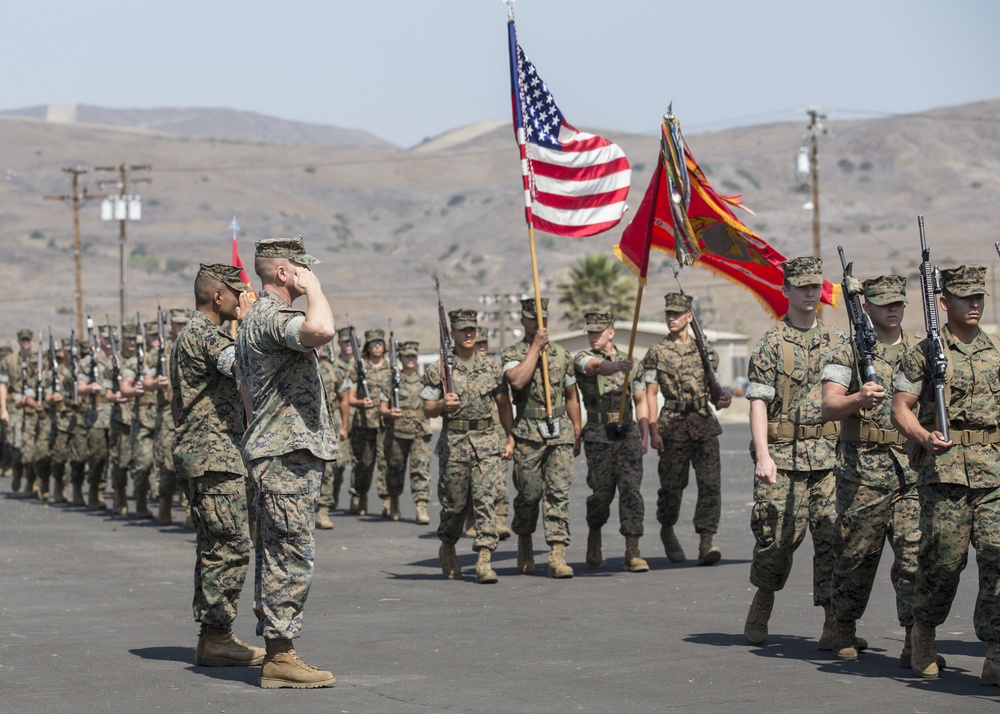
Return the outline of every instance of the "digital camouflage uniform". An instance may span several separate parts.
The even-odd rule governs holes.
[[[588,376],[585,371],[586,365],[593,360],[625,361],[629,356],[617,349],[610,355],[592,350],[580,351],[574,358],[577,385],[588,417],[582,431],[582,438],[587,464],[587,484],[592,492],[586,499],[588,527],[598,529],[602,528],[610,518],[610,507],[617,490],[619,497],[618,508],[621,536],[643,536],[644,502],[640,491],[643,472],[640,429],[633,416],[632,396],[637,388],[643,389],[641,365],[635,363],[629,375],[619,372],[609,376]],[[622,439],[608,438],[605,425],[616,422],[619,414],[622,391],[628,377],[628,392]]]
[[[647,384],[656,384],[664,402],[657,419],[657,430],[664,443],[658,462],[659,487],[657,505],[657,522],[672,529],[679,519],[683,492],[688,483],[690,468],[694,469],[697,487],[697,497],[693,522],[697,534],[716,534],[718,530],[721,513],[721,467],[719,437],[723,430],[710,406],[709,388],[704,366],[695,340],[685,343],[665,338],[657,342],[643,358],[644,378]],[[657,404],[649,403],[651,418]],[[713,364],[718,364],[718,356],[713,349]]]
[[[341,424],[341,417],[339,409],[339,396],[337,390],[337,368],[334,362],[321,355],[317,361],[327,400],[327,405],[331,418],[332,427],[338,434]],[[318,509],[332,509],[336,507],[335,493],[339,493],[340,483],[335,483],[337,474],[336,470],[341,452],[346,448],[342,441],[338,446],[338,459],[325,464],[317,506]],[[341,483],[343,472],[341,468]]]
[[[104,493],[106,489],[110,450],[110,440],[112,405],[107,396],[110,382],[104,382],[104,375],[112,373],[113,367],[111,358],[99,349],[96,356],[96,368],[93,348],[91,348],[91,356],[85,361],[86,368],[81,375],[81,382],[91,384],[95,375],[103,388],[99,393],[89,395],[85,401],[84,423],[87,430],[86,438],[88,495],[87,500],[88,510],[99,510],[105,507]]]
[[[111,412],[111,426],[109,434],[109,457],[112,487],[115,493],[115,506],[116,514],[126,512],[127,507],[125,502],[129,469],[132,463],[131,432],[136,410],[135,398],[121,403],[113,402]],[[120,371],[118,388],[122,380],[136,377],[135,366],[136,360],[135,353],[127,354],[120,352],[118,358]],[[105,377],[105,387],[114,392],[114,370],[113,359],[108,361]],[[123,334],[131,332],[134,336],[134,325],[124,325]]]
[[[921,539],[919,546],[914,621],[934,628],[946,620],[958,587],[960,575],[967,563],[970,542],[975,547],[979,573],[979,587],[973,620],[977,638],[990,643],[1000,641],[1000,428],[1000,353],[995,342],[982,332],[969,344],[960,343],[945,326],[940,332],[948,362],[945,391],[952,449],[936,457],[920,449],[917,464]],[[929,431],[935,431],[934,387],[929,376],[925,341],[905,352],[894,382],[895,391],[918,395],[919,420]]]
[[[130,437],[132,452],[132,478],[137,501],[137,514],[146,515],[142,512],[151,487],[151,480],[154,464],[154,458],[160,409],[158,403],[162,398],[158,390],[147,389],[142,395],[135,398],[135,408]],[[158,364],[157,351],[153,349],[144,349],[142,373],[133,375],[136,382],[141,383],[147,377],[155,378],[158,374]],[[134,358],[126,363],[125,375],[131,377],[138,366]],[[156,323],[145,323],[145,335],[156,334]],[[138,339],[145,339],[141,334]]]
[[[33,359],[33,355],[23,353],[19,350],[14,350],[0,361],[0,382],[7,384],[7,397],[6,404],[10,420],[4,432],[4,466],[10,468],[12,476],[11,491],[18,491],[24,476],[23,450],[25,423],[25,408],[23,402]],[[20,330],[19,336],[24,333],[31,337],[31,330]]]
[[[496,502],[507,470],[502,457],[504,445],[504,429],[493,416],[497,396],[506,393],[498,363],[476,353],[468,360],[456,359],[453,374],[455,392],[460,398],[461,406],[457,411],[442,414],[443,425],[435,450],[439,463],[438,497],[441,505],[440,523],[437,533],[439,540],[454,545],[462,535],[466,511],[470,502],[476,531],[472,550],[495,550],[499,542],[496,521]],[[423,377],[422,400],[437,401],[444,397],[440,361],[428,365]]]
[[[66,476],[78,474],[79,481],[73,478],[74,483],[82,484],[85,455],[85,427],[83,423],[83,407],[72,400],[74,376],[70,369],[59,363],[58,368],[59,390],[62,400],[52,404],[50,414],[52,422],[50,440],[51,475],[54,483],[53,499],[56,503],[65,501],[65,490]],[[52,390],[54,385],[50,381],[45,399],[51,399],[55,394]],[[63,341],[62,350],[69,351],[69,339]],[[82,505],[82,499],[75,505]]]
[[[750,583],[764,590],[774,592],[783,588],[790,572],[793,554],[803,540],[808,526],[813,538],[813,604],[829,606],[831,600],[836,511],[834,469],[839,424],[823,421],[821,415],[821,375],[829,350],[846,338],[841,332],[817,320],[817,326],[807,331],[794,328],[786,318],[768,330],[756,346],[749,361],[747,399],[760,399],[767,403],[768,427],[768,449],[778,471],[774,485],[755,480],[751,526],[755,539]]]
[[[28,409],[30,415],[26,422],[26,431],[31,430],[32,438],[25,441],[24,457],[28,464],[28,477],[29,481],[27,493],[45,500],[49,497],[49,481],[51,473],[51,441],[53,428],[52,411],[51,405],[44,400],[46,386],[51,383],[51,370],[43,353],[43,367],[40,378],[33,381],[28,394],[31,398],[36,400],[39,406],[33,410]]]
[[[251,547],[247,503],[247,475],[239,444],[245,429],[244,410],[238,384],[232,372],[235,355],[233,339],[223,327],[215,325],[204,313],[196,311],[172,346],[169,363],[171,387],[180,421],[174,433],[173,462],[179,483],[188,495],[196,536],[193,612],[195,621],[211,627],[231,628],[237,614],[237,605],[247,574]]]
[[[865,612],[876,576],[884,544],[887,539],[895,555],[890,576],[896,595],[896,609],[900,626],[911,626],[919,539],[919,503],[916,485],[916,474],[910,467],[903,445],[904,439],[890,422],[891,398],[887,398],[873,409],[860,411],[842,421],[835,470],[837,513],[832,608],[837,620],[859,620]],[[839,384],[851,395],[860,391],[857,351],[853,340],[846,340],[831,350],[821,381]],[[915,345],[915,339],[904,330],[900,343],[890,346],[876,340],[872,361],[878,383],[891,392],[892,380],[903,354]],[[866,299],[872,304],[883,305],[906,298],[889,280],[865,281]]]
[[[570,545],[570,535],[568,499],[573,476],[573,445],[575,440],[574,427],[566,412],[564,388],[576,385],[575,371],[571,358],[561,346],[549,342],[546,349],[553,415],[559,426],[559,437],[552,439],[543,439],[537,428],[540,423],[545,424],[545,399],[540,356],[530,382],[521,390],[510,388],[515,411],[513,434],[515,438],[514,463],[514,484],[518,493],[513,504],[514,516],[511,526],[512,531],[520,536],[533,534],[538,524],[539,504],[543,504],[543,531],[547,545]],[[501,362],[505,373],[523,361],[529,349],[529,343],[523,340],[503,350]]]
[[[402,494],[406,481],[406,471],[409,464],[411,494],[414,504],[426,506],[430,499],[430,489],[431,429],[429,419],[424,416],[422,392],[423,384],[419,373],[406,374],[400,370],[399,402],[402,417],[387,419],[385,438],[386,476],[386,489],[389,497],[397,497]],[[380,400],[390,404],[391,383],[385,385],[390,391],[380,393]],[[412,354],[416,354],[416,343],[402,343],[400,349],[412,350]]]
[[[354,462],[351,474],[351,495],[358,497],[367,497],[378,466],[378,479],[384,478],[384,438],[382,421],[378,409],[379,386],[389,375],[388,359],[384,358],[377,367],[366,359],[367,381],[370,394],[364,395],[362,386],[359,382],[356,363],[352,363],[347,379],[349,388],[354,389],[359,400],[369,395],[375,406],[368,408],[357,406],[353,407],[352,423],[350,430],[350,446],[353,454]],[[378,495],[383,498],[387,496],[384,492],[384,485],[377,486]]]
[[[173,446],[175,431],[170,405],[172,397],[172,385],[167,388],[156,392],[156,417],[154,431],[153,458],[157,473],[157,483],[156,490],[160,503],[160,515],[169,515],[174,495],[177,489],[177,479],[175,466],[173,460]],[[163,346],[165,368],[164,373],[169,379],[171,357],[174,341],[168,338]],[[160,373],[159,348],[152,351],[155,358],[152,376],[158,377]]]
[[[314,349],[302,345],[298,335],[305,317],[274,293],[262,290],[238,331],[236,351],[240,378],[246,380],[253,403],[253,417],[241,443],[256,492],[257,529],[255,560],[255,610],[258,616],[257,634],[271,640],[296,638],[301,632],[303,611],[313,574],[315,510],[326,462],[336,459],[337,444]],[[303,254],[298,261],[316,260]]]

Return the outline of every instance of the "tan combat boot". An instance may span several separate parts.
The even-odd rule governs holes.
[[[430,518],[427,512],[425,503],[421,502],[416,504],[416,523],[422,525],[430,525]]]
[[[382,507],[381,516],[386,519],[390,518],[391,508],[391,500],[388,496],[382,500]]]
[[[349,512],[351,514],[358,514],[360,507],[360,497],[356,495],[352,495],[350,499]]]
[[[161,496],[159,502],[157,518],[158,522],[163,526],[170,526],[172,523],[172,500]]]
[[[317,508],[315,518],[315,528],[325,530],[333,529],[334,526],[329,517],[329,508],[325,506],[321,506]]]
[[[113,511],[114,515],[123,517],[128,515],[128,508],[125,487],[115,487],[114,490]]]
[[[719,562],[721,558],[721,550],[712,544],[713,538],[713,534],[707,533],[701,533],[700,537],[699,554],[698,561],[700,565],[713,565]]]
[[[552,549],[548,561],[548,573],[549,577],[560,579],[567,578],[571,578],[575,575],[572,567],[567,564],[565,558],[565,544],[556,543],[552,545]]]
[[[519,571],[524,574],[533,574],[535,565],[533,555],[533,548],[532,537],[529,533],[528,535],[518,535],[518,542],[517,565]]]
[[[443,574],[447,579],[458,580],[462,578],[462,574],[455,550],[455,545],[451,543],[442,542],[439,551],[439,557]]]
[[[603,564],[602,545],[601,528],[590,527],[588,532],[587,547],[585,559],[588,566],[592,568],[600,568]]]
[[[822,605],[824,612],[824,622],[822,631],[818,646],[821,651],[832,651],[834,648],[834,641],[837,621],[832,611],[832,606],[828,604]],[[868,648],[868,642],[863,638],[855,636],[855,647],[859,652]]]
[[[389,518],[393,521],[397,523],[400,519],[399,500],[399,496],[389,496]]]
[[[768,624],[774,602],[774,592],[758,588],[749,609],[745,624],[744,632],[747,643],[753,645],[758,645],[764,642],[768,634]]]
[[[498,582],[498,576],[491,566],[491,552],[487,548],[483,548],[478,551],[478,559],[476,568],[477,582],[481,584],[489,584]]]
[[[496,524],[499,540],[505,540],[511,537],[512,533],[508,526],[506,524],[506,515],[497,514],[496,519]]]
[[[332,686],[336,680],[331,672],[321,670],[306,663],[297,656],[290,639],[278,639],[274,640],[266,640],[266,653],[260,673],[259,686],[263,688],[316,688]]]
[[[849,661],[857,661],[859,654],[856,645],[856,620],[836,620],[834,624],[834,629],[832,647],[833,654],[838,660]]]
[[[99,498],[99,485],[90,483],[88,491],[87,509],[93,511],[102,510],[105,506],[102,498]]]
[[[357,514],[360,516],[367,516],[368,493],[365,494],[360,494],[358,497],[358,507]]]
[[[1000,641],[996,640],[989,641],[983,669],[980,680],[980,684],[990,686],[996,686],[1000,685]]]
[[[640,556],[639,547],[639,536],[631,535],[633,536],[626,536],[626,548],[624,560],[624,566],[627,571],[634,572],[646,572],[650,569],[647,561]]]
[[[67,501],[65,490],[65,484],[63,476],[56,476],[53,479],[52,502],[57,504],[66,503]]]
[[[907,669],[911,667],[912,643],[912,624],[905,626],[905,638],[903,648],[899,660],[899,666]],[[946,659],[938,653],[936,660],[939,670],[946,668]]]
[[[77,506],[82,506],[86,505],[83,494],[82,482],[75,482],[72,483],[72,505]]]
[[[203,625],[199,637],[198,646],[196,650],[196,665],[211,667],[236,666],[256,666],[263,663],[265,655],[265,650],[242,642],[232,632],[230,628],[224,627],[215,627]]]
[[[661,526],[660,537],[665,549],[666,554],[670,561],[676,563],[684,562],[686,558],[685,554],[674,532],[673,527],[664,525]]]
[[[136,492],[135,496],[136,502],[136,506],[135,517],[142,519],[152,518],[153,514],[148,510],[148,492],[144,490]]]
[[[924,625],[917,620],[912,627],[911,636],[911,669],[921,678],[933,679],[938,677],[939,672],[935,644],[935,628]]]

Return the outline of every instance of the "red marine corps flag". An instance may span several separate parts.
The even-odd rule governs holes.
[[[248,274],[240,257],[238,252],[237,233],[240,230],[236,220],[236,216],[234,214],[230,227],[232,231],[232,255],[231,264],[236,267],[240,267],[240,280],[249,288],[249,292],[256,298],[256,294],[250,281]]]
[[[712,188],[700,167],[691,155],[675,117],[669,112],[662,125],[661,152],[649,186],[643,199],[615,249],[616,256],[644,282],[651,247],[675,255],[680,263],[699,265],[750,290],[762,305],[776,318],[784,316],[787,311],[787,300],[782,293],[783,273],[780,265],[787,259],[739,220],[731,209],[735,207],[745,208],[739,196],[721,196]],[[840,286],[824,280],[821,301],[837,307]]]

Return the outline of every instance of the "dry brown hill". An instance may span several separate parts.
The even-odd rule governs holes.
[[[353,146],[235,140],[218,131],[222,138],[170,135],[166,131],[79,124],[59,124],[22,116],[0,115],[0,158],[7,177],[0,185],[0,241],[5,255],[0,274],[10,288],[0,318],[0,335],[9,336],[23,324],[69,330],[73,293],[70,209],[41,197],[70,189],[63,167],[149,163],[152,185],[138,187],[143,196],[143,220],[129,225],[130,308],[151,316],[157,293],[166,305],[189,304],[191,281],[199,262],[229,261],[229,221],[237,213],[244,261],[251,262],[254,239],[302,233],[311,252],[324,261],[317,270],[339,316],[348,311],[362,328],[394,320],[398,337],[435,341],[433,274],[440,274],[447,308],[476,304],[481,294],[529,291],[531,280],[516,147],[509,126],[488,123],[460,129],[406,151],[382,145]],[[861,277],[888,271],[913,273],[919,259],[915,215],[924,214],[934,259],[946,265],[969,260],[993,265],[1000,178],[1000,100],[912,115],[828,124],[833,133],[820,139],[821,218],[828,277],[840,278],[835,246],[842,243]],[[793,176],[794,158],[805,134],[803,124],[775,124],[688,136],[689,145],[715,187],[723,193],[741,193],[755,213],[747,223],[788,256],[811,252],[811,213],[801,208],[808,196]],[[100,222],[96,200],[83,213],[85,299],[98,315],[118,313],[118,224]],[[694,267],[684,272],[686,290],[699,295],[703,319],[709,327],[759,336],[771,322],[747,293]],[[621,230],[579,241],[538,234],[540,270],[545,293],[552,294],[572,263],[587,252],[610,252]],[[632,205],[638,205],[658,151],[654,117],[649,137],[600,132],[620,143],[634,164]],[[660,319],[660,294],[675,288],[665,257],[657,255],[644,302],[643,319]],[[912,291],[911,327],[920,324],[919,299]],[[86,176],[89,192],[98,193],[93,171]],[[826,317],[844,326],[844,315],[826,311]]]

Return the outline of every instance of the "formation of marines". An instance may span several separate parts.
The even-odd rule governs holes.
[[[136,518],[152,518],[151,497],[158,499],[158,522],[171,525],[173,497],[179,492],[196,539],[194,618],[201,625],[195,663],[206,666],[261,666],[260,687],[329,687],[334,675],[301,661],[291,643],[300,634],[314,556],[314,529],[329,530],[349,471],[349,514],[366,515],[373,480],[385,520],[401,520],[400,499],[409,481],[416,523],[429,526],[431,419],[442,419],[437,443],[440,565],[445,578],[462,579],[456,547],[468,527],[477,557],[476,582],[497,583],[491,556],[510,531],[517,535],[517,570],[535,573],[535,535],[541,515],[549,578],[571,578],[569,504],[574,458],[585,451],[588,473],[586,565],[604,566],[602,532],[617,491],[625,571],[649,571],[638,544],[643,535],[642,458],[651,444],[659,453],[657,517],[664,552],[672,563],[687,559],[675,529],[691,468],[698,484],[694,522],[700,565],[719,563],[720,469],[717,410],[730,406],[730,395],[711,396],[708,362],[691,341],[692,298],[680,292],[665,295],[666,336],[639,363],[613,344],[615,315],[596,308],[584,314],[590,349],[571,355],[548,338],[546,298],[521,301],[522,340],[504,349],[498,361],[484,354],[476,310],[461,308],[447,313],[453,352],[418,372],[419,345],[370,328],[361,343],[351,327],[337,329],[301,238],[257,242],[255,269],[265,288],[255,303],[233,266],[203,264],[195,281],[195,311],[175,308],[146,324],[100,327],[78,344],[66,339],[40,356],[32,329],[18,331],[18,349],[0,359],[0,420],[4,425],[2,466],[14,492],[102,511],[109,480],[112,516],[128,517],[127,484],[131,474]],[[924,345],[902,329],[906,278],[882,275],[863,282],[864,303],[878,337],[872,382],[860,377],[855,340],[818,319],[823,261],[798,257],[783,264],[788,314],[758,342],[749,363],[751,450],[755,476],[751,528],[755,541],[749,581],[756,587],[743,632],[752,646],[765,642],[776,593],[786,585],[794,553],[809,529],[814,542],[814,603],[825,611],[819,648],[852,661],[868,646],[855,630],[869,600],[884,542],[891,544],[898,618],[907,633],[899,664],[931,679],[946,665],[935,649],[935,629],[948,615],[971,542],[977,551],[981,589],[974,616],[977,636],[989,644],[981,683],[1000,685],[1000,430],[1000,346],[980,329],[986,269],[970,264],[942,272],[950,436],[934,419],[935,391]],[[255,552],[255,612],[265,649],[241,643],[231,630],[249,566],[251,546]],[[513,522],[506,528],[508,463],[513,462]],[[290,306],[304,295],[306,311]]]

